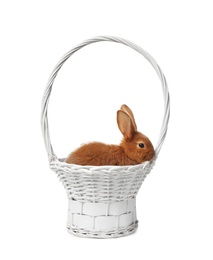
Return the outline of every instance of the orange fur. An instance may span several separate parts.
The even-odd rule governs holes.
[[[152,159],[155,154],[153,146],[148,137],[137,131],[137,128],[132,111],[126,105],[122,105],[120,110],[117,113],[117,120],[118,126],[124,137],[119,145],[111,145],[98,142],[93,142],[83,145],[77,149],[73,152],[67,157],[66,162],[71,164],[101,166],[102,165],[118,165],[122,166],[127,165],[134,165],[139,164]],[[143,148],[138,145],[141,143],[145,144]]]
[[[136,164],[138,163],[134,160],[130,159],[125,153],[123,149],[119,146],[115,145],[108,145],[103,143],[97,142],[93,142],[82,146],[69,155],[66,161],[67,163],[83,165],[92,165],[96,166],[105,165],[127,165]]]

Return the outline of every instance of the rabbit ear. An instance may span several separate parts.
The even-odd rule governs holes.
[[[130,117],[132,121],[135,131],[137,131],[137,127],[134,117],[133,113],[129,107],[127,105],[124,104],[121,106],[121,110],[127,113]]]
[[[125,112],[121,110],[117,111],[117,123],[120,130],[126,140],[132,140],[133,136],[135,132],[135,127],[134,127],[131,119],[129,115]]]

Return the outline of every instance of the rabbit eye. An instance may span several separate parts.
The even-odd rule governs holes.
[[[140,143],[137,145],[141,148],[144,148],[146,146],[142,143]]]

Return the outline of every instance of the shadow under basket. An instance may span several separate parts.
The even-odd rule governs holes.
[[[68,209],[67,230],[74,235],[82,237],[101,238],[113,238],[125,236],[134,233],[138,227],[138,223],[136,211],[136,196],[146,176],[151,170],[154,165],[161,148],[166,135],[169,118],[169,93],[165,78],[161,70],[156,62],[151,55],[138,46],[131,42],[117,37],[108,37],[103,36],[90,39],[78,45],[65,54],[54,69],[49,79],[43,98],[42,103],[41,125],[45,144],[48,155],[50,167],[58,176],[67,192],[68,200]],[[66,60],[74,53],[83,47],[95,42],[110,41],[123,44],[135,50],[146,58],[151,64],[160,78],[164,96],[164,117],[158,142],[155,148],[155,156],[150,162],[146,162],[138,165],[130,166],[84,166],[69,164],[62,159],[58,159],[53,150],[50,139],[49,132],[47,110],[48,112],[48,103],[54,81],[58,72]]]

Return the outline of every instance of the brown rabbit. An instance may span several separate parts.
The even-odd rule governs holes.
[[[146,136],[141,133],[137,131],[137,127],[135,121],[134,116],[130,108],[126,105],[122,105],[120,110],[117,111],[117,123],[120,130],[123,135],[123,138],[120,145],[111,145],[98,142],[93,142],[83,145],[77,149],[73,152],[67,157],[66,162],[71,164],[86,165],[98,166],[105,165],[118,165],[122,166],[127,165],[134,165],[149,161],[153,158],[155,154],[153,146],[150,140]]]

